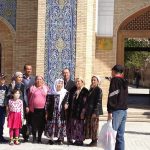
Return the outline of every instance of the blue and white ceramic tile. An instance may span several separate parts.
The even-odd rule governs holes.
[[[16,28],[16,14],[17,0],[0,0],[0,16],[1,16],[7,20],[13,27],[15,30]]]
[[[76,6],[77,0],[47,0],[46,9],[46,39],[45,44],[46,42],[45,53],[45,79],[48,85],[52,85],[54,82],[56,78],[60,78],[61,77],[61,73],[64,68],[69,68],[71,72],[71,76],[72,80],[74,78],[75,70],[75,49],[76,29]]]

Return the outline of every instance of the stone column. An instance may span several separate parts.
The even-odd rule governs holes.
[[[46,19],[45,21],[46,17],[46,0],[38,0],[38,14],[37,21],[38,19],[37,24],[37,46],[36,61],[36,66],[37,66],[36,70],[36,74],[41,75],[43,75],[44,71],[44,62],[45,46],[45,27]]]
[[[76,77],[80,76],[80,77],[84,78],[86,87],[89,87],[91,79],[93,67],[93,57],[95,53],[95,14],[96,14],[95,10],[95,6],[96,6],[95,0],[78,0],[77,7],[77,26],[76,45],[76,66],[75,75]]]

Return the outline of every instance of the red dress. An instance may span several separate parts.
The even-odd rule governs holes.
[[[16,100],[10,99],[8,104],[9,110],[8,119],[7,117],[8,124],[8,128],[14,128],[12,129],[17,128],[21,128],[22,126],[23,112],[23,104],[22,100],[18,99]]]

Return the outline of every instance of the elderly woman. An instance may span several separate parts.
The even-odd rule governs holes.
[[[68,137],[67,138],[71,140],[75,140],[74,145],[81,146],[83,145],[84,135],[84,129],[83,131],[84,126],[85,112],[87,98],[88,94],[88,90],[84,87],[84,82],[82,78],[76,78],[75,82],[76,85],[77,86],[70,91],[69,104],[69,111],[71,111],[67,114],[69,114],[68,118],[69,117],[71,121],[71,127],[70,125],[71,130],[69,129],[67,129],[71,131],[72,132],[67,134]]]
[[[99,122],[99,115],[101,115],[103,114],[102,107],[102,91],[100,87],[99,86],[100,82],[100,78],[97,76],[92,76],[91,81],[91,86],[90,88],[88,97],[87,102],[86,113],[85,126],[84,131],[86,140],[87,139],[92,139],[91,144],[90,142],[89,146],[96,146],[97,144],[97,134]]]
[[[65,111],[68,107],[68,93],[66,89],[64,89],[64,81],[61,79],[57,79],[54,84],[54,86],[52,92],[47,96],[46,109],[46,115],[47,121],[45,135],[50,138],[49,143],[50,145],[54,144],[53,137],[57,137],[59,139],[56,142],[56,144],[63,144],[64,137],[66,136],[66,115]]]
[[[8,86],[8,91],[6,95],[6,102],[7,104],[5,105],[8,105],[8,100],[12,98],[12,91],[15,90],[15,89],[20,91],[21,92],[20,94],[20,98],[23,102],[24,118],[26,118],[26,113],[30,112],[29,111],[28,105],[28,101],[26,93],[26,88],[24,84],[22,83],[23,75],[21,72],[16,72],[13,76],[12,84],[11,82]],[[27,137],[28,138],[25,133],[21,133],[23,134],[24,141],[27,141]]]
[[[32,132],[33,136],[33,143],[37,142],[36,141],[36,132],[38,132],[38,143],[41,143],[41,137],[44,130],[45,124],[45,107],[46,97],[49,90],[47,86],[44,84],[44,80],[42,76],[36,76],[35,79],[35,85],[31,86],[29,92],[29,108],[31,115]]]

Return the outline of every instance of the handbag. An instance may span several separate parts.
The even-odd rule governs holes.
[[[23,125],[21,129],[21,134],[22,134],[24,138],[28,138],[31,133],[31,129],[30,125],[27,124],[26,119],[23,120]]]
[[[116,137],[117,131],[115,131],[112,127],[112,120],[108,120],[107,123],[105,123],[102,127],[98,136],[98,141],[97,146],[103,148],[105,150],[115,150]]]

